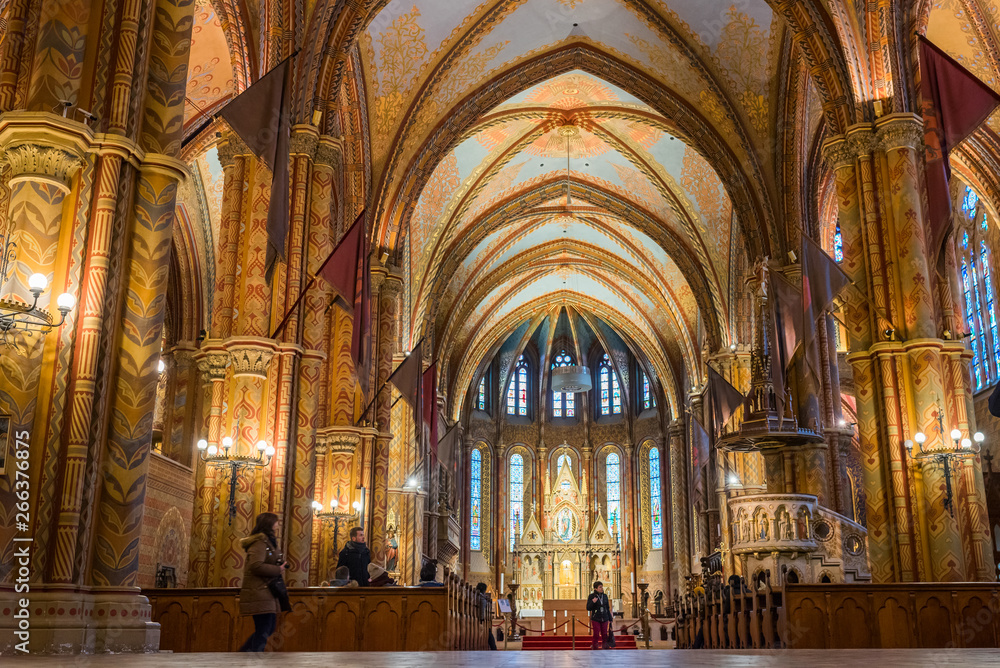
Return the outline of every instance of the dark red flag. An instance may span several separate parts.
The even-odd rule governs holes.
[[[925,133],[926,157],[926,174],[928,193],[928,256],[933,276],[940,252],[951,226],[951,198],[949,184],[950,175],[949,152],[981,125],[1000,104],[1000,96],[961,65],[924,37],[920,35],[920,60],[921,102]]]
[[[778,405],[779,418],[784,416],[785,383],[786,373],[799,342],[802,338],[802,293],[778,271],[773,270],[768,274],[771,278],[769,300],[771,308],[771,326],[769,334],[769,353],[773,386]]]
[[[361,236],[366,233],[365,216],[363,211],[348,230],[317,272],[317,276],[322,277],[332,285],[338,294],[338,300],[347,311],[354,312],[355,296],[358,285],[358,268],[361,255],[360,245],[362,241]]]
[[[394,386],[403,398],[416,413],[421,409],[419,404],[422,387],[422,377],[421,373],[422,361],[422,343],[418,343],[406,358],[393,372],[388,378],[388,382]]]
[[[354,297],[354,313],[352,327],[352,357],[356,366],[359,382],[364,393],[368,392],[370,372],[369,367],[372,362],[371,307],[370,260],[369,238],[367,229],[362,225],[359,236],[360,241],[357,245],[357,273]]]
[[[740,392],[710,366],[708,366],[708,388],[712,403],[713,414],[716,421],[715,428],[719,430],[723,429],[737,409],[742,406],[745,398]]]
[[[428,441],[432,459],[432,463],[437,461],[438,455],[438,437],[436,387],[436,362],[423,372],[422,381],[421,408],[423,433],[428,434]]]
[[[835,261],[814,241],[804,234],[802,240],[802,325],[802,344],[805,350],[815,339],[817,322],[842,289],[850,284],[850,279]]]
[[[288,103],[293,57],[289,57],[249,87],[225,106],[219,113],[259,159],[263,161],[272,172],[272,182],[267,222],[268,245],[265,258],[265,274],[270,280],[276,260],[285,256],[285,241],[288,233],[290,116]]]

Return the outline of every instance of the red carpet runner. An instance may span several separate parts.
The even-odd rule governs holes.
[[[523,636],[522,643],[522,650],[573,650],[573,637],[568,635],[536,635],[532,634]],[[615,635],[616,650],[637,649],[635,635]],[[575,639],[575,650],[591,650],[592,642],[592,635],[577,635]]]

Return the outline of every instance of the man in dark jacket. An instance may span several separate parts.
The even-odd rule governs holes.
[[[350,540],[340,552],[337,567],[346,566],[350,573],[350,579],[358,582],[359,586],[368,586],[369,582],[368,566],[371,561],[370,551],[365,542],[364,530],[360,527],[355,527],[350,530]]]
[[[597,651],[599,638],[602,642],[602,649],[608,649],[610,624],[613,619],[608,598],[604,591],[602,582],[598,581],[594,583],[594,591],[588,596],[587,609],[590,615],[593,634],[592,639],[592,649]]]

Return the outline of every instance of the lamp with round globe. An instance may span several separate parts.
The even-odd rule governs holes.
[[[67,315],[76,307],[76,298],[70,293],[62,293],[54,300],[60,316],[59,322],[53,322],[53,318],[49,311],[38,307],[39,299],[50,286],[47,274],[35,272],[27,278],[27,287],[31,295],[31,305],[19,301],[0,298],[0,343],[13,349],[21,339],[15,335],[19,332],[23,333],[34,332],[45,334],[65,323]],[[0,285],[7,285],[12,278],[13,270],[17,263],[17,244],[7,236],[0,233]]]
[[[231,436],[226,435],[221,440],[221,449],[214,444],[209,444],[206,439],[200,439],[197,443],[197,448],[201,454],[201,458],[208,466],[212,466],[220,472],[216,480],[228,480],[230,485],[228,512],[230,525],[235,515],[239,477],[245,471],[252,472],[269,464],[275,453],[275,448],[263,439],[257,441],[252,449],[244,448],[242,452],[250,452],[246,454],[241,454],[237,441]],[[237,421],[235,432],[237,439],[241,433],[240,425]]]
[[[981,444],[985,438],[980,432],[976,432],[972,438],[962,436],[962,430],[955,428],[948,433],[954,446],[949,448],[943,442],[940,446],[924,449],[924,445],[927,441],[927,436],[922,432],[915,432],[912,440],[908,439],[903,443],[906,452],[914,462],[925,462],[942,465],[945,481],[945,496],[943,500],[943,507],[954,517],[954,509],[952,483],[952,469],[963,460],[975,457],[981,449]]]

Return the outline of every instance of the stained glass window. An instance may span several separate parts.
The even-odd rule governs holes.
[[[600,398],[600,415],[621,414],[621,391],[619,382],[617,376],[611,367],[609,355],[605,353],[599,368],[598,379]]]
[[[481,537],[482,519],[481,514],[482,472],[482,456],[480,448],[472,449],[471,458],[471,505],[470,518],[471,522],[470,541],[470,549],[475,550],[481,549]]]
[[[983,231],[989,231],[988,215],[979,205],[979,197],[970,188],[966,188],[962,201],[962,209],[972,224],[963,224],[958,251],[960,258],[959,265],[963,296],[965,324],[968,331],[968,341],[972,354],[972,376],[975,390],[980,390],[996,382],[1000,376],[1000,334],[998,328],[994,295],[996,290],[990,247]],[[976,224],[978,215],[982,221],[982,226]]]
[[[480,382],[478,392],[477,406],[479,410],[484,411],[486,410],[486,379],[485,374]]]
[[[979,197],[971,188],[967,187],[963,198],[962,205],[963,212],[971,219],[975,217]]]
[[[834,258],[837,263],[842,262],[844,257],[843,252],[843,239],[839,222],[838,220],[835,230],[833,244]]]
[[[575,393],[552,392],[553,417],[575,417]],[[572,357],[563,350],[554,359],[552,368],[570,366],[574,364]]]
[[[655,405],[651,391],[651,387],[649,378],[645,372],[640,371],[642,383],[642,408],[645,410],[654,407]]]
[[[654,447],[649,450],[650,503],[652,542],[652,549],[662,549],[662,523],[660,461],[658,449]]]
[[[985,288],[986,308],[986,315],[993,342],[992,357],[992,365],[996,371],[995,379],[1000,376],[1000,339],[995,311],[989,252],[985,241],[980,241],[980,257],[983,276],[983,283]]]
[[[564,453],[560,455],[557,461],[557,472],[562,469],[563,465],[571,466],[572,462],[570,456]]]
[[[510,549],[514,550],[515,539],[520,536],[523,523],[524,462],[521,454],[515,454],[511,457],[510,464],[510,535],[509,539]]]
[[[607,514],[609,527],[619,544],[621,544],[621,480],[620,459],[617,453],[613,452],[608,454],[606,461]]]
[[[528,366],[527,362],[521,354],[508,387],[507,396],[507,415],[527,416],[528,412]]]

